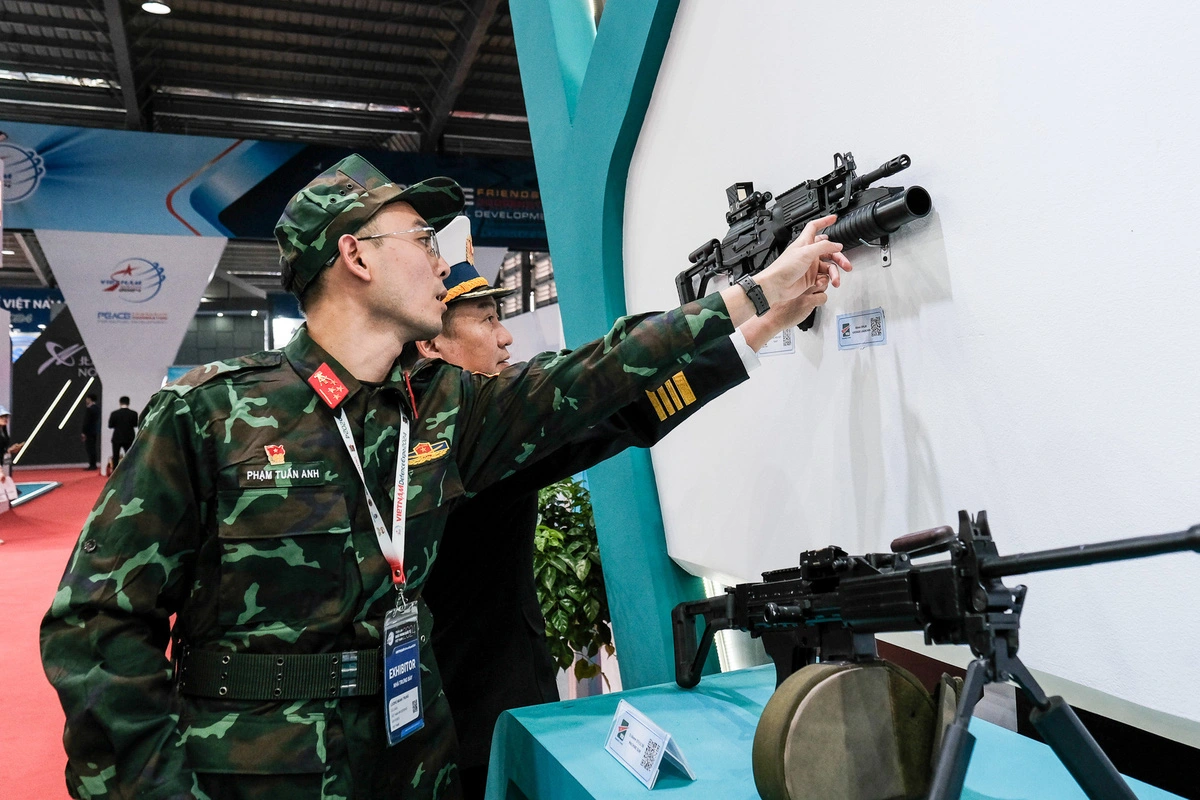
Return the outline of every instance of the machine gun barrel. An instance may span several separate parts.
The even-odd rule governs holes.
[[[980,559],[980,574],[986,577],[1000,577],[1038,572],[1132,559],[1188,550],[1200,552],[1200,524],[1185,531],[1132,538],[1041,551]]]

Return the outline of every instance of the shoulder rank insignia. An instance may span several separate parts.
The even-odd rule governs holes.
[[[661,423],[685,407],[694,403],[696,398],[682,370],[676,374],[655,390],[645,392]]]
[[[313,373],[308,382],[321,398],[331,409],[335,409],[348,394],[348,390],[332,370],[327,363],[322,363],[320,367]]]
[[[414,448],[409,452],[409,466],[414,466],[426,463],[443,457],[449,453],[449,443],[444,441],[434,442],[435,443],[422,442],[418,442]]]
[[[266,453],[269,464],[274,465],[281,465],[285,463],[286,457],[285,447],[282,445],[265,445],[264,449]]]

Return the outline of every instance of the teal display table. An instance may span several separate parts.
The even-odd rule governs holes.
[[[673,683],[578,700],[520,709],[504,713],[498,722],[492,744],[487,800],[583,800],[594,798],[648,798],[650,792],[604,749],[604,742],[618,701],[623,698],[665,730],[677,741],[698,779],[693,782],[665,768],[651,794],[691,799],[758,800],[751,768],[751,748],[758,719],[775,686],[773,665],[705,677],[694,690],[681,690]],[[1087,800],[1083,793],[1047,746],[976,718],[970,727],[977,740],[961,800]],[[1169,800],[1178,796],[1133,780],[1128,781],[1141,800]]]

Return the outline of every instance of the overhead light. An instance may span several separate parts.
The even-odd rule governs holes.
[[[143,10],[151,14],[163,15],[171,13],[171,8],[169,4],[161,0],[148,0],[140,5]]]
[[[40,324],[37,326],[39,330],[45,330],[46,326],[45,324]]]
[[[5,250],[0,250],[0,255],[15,255],[15,251],[7,249],[3,249]]]
[[[216,314],[217,317],[223,317],[225,313],[218,311]]]
[[[259,313],[257,309],[252,309],[250,315],[253,317],[257,317]]]

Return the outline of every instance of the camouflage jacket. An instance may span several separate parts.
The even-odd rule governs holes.
[[[104,489],[84,527],[41,631],[43,664],[66,710],[67,779],[73,795],[146,798],[198,796],[197,772],[267,774],[328,771],[332,741],[367,762],[386,751],[380,696],[281,702],[254,702],[196,698],[176,692],[166,644],[222,653],[314,654],[378,647],[383,613],[394,604],[394,591],[362,498],[363,488],[326,405],[307,382],[324,363],[348,389],[341,402],[359,446],[367,481],[380,508],[390,509],[397,431],[402,411],[413,414],[406,555],[409,589],[418,593],[436,557],[445,520],[455,502],[515,473],[674,375],[680,359],[733,331],[719,294],[667,313],[621,318],[603,338],[570,352],[547,353],[494,377],[469,374],[439,362],[405,375],[398,365],[380,386],[363,386],[302,331],[286,348],[200,368],[157,394],[145,413],[137,440]],[[422,620],[422,690],[426,704],[441,692],[424,613]],[[293,468],[281,477],[267,469],[269,447]]]

